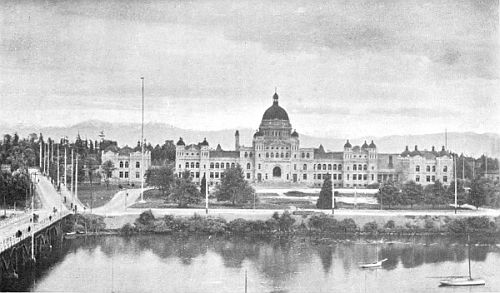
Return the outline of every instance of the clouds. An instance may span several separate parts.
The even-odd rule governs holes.
[[[180,127],[217,129],[238,126],[257,128],[264,110],[270,105],[274,87],[278,87],[280,102],[290,114],[293,126],[302,132],[318,135],[328,132],[350,137],[353,133],[378,135],[414,132],[431,132],[437,124],[477,131],[492,131],[498,120],[498,5],[495,1],[444,1],[424,3],[420,1],[237,1],[215,0],[191,1],[101,1],[87,0],[48,3],[2,2],[2,23],[0,34],[0,117],[12,112],[30,123],[73,123],[86,119],[117,121],[139,118],[140,76],[146,76],[147,120],[169,123]],[[410,126],[396,122],[406,117],[414,121]],[[46,110],[53,113],[52,117],[45,117]]]

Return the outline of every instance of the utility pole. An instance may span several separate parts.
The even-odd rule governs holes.
[[[64,148],[64,187],[67,191],[67,148],[65,143]]]
[[[463,156],[463,161],[462,168],[463,166],[462,170],[463,168],[462,173],[462,179],[464,183],[465,181],[465,156]]]
[[[74,149],[71,149],[71,172],[72,170],[71,179],[71,195],[73,199],[74,197],[74,176],[75,172],[74,163]]]
[[[48,142],[46,152],[46,156],[45,156],[47,164],[47,177],[48,175],[50,179],[50,140],[48,140]]]
[[[61,146],[57,145],[57,186],[59,190],[60,184],[60,169],[59,171],[60,167],[60,147]]]
[[[457,156],[453,155],[454,163],[454,178],[455,176],[454,185],[454,191],[455,199],[454,197],[455,202],[454,207],[454,212],[456,215],[457,211],[457,174],[456,161],[456,157]]]
[[[43,168],[42,163],[42,148],[43,142],[40,138],[39,141],[40,146],[39,151],[39,165],[41,172]]]
[[[205,179],[205,193],[206,207],[205,205],[206,210],[206,214],[208,214],[208,188],[206,172],[205,173],[204,175]],[[255,196],[254,198],[254,210],[255,208]]]
[[[76,201],[78,198],[78,153],[76,153],[75,156],[76,165],[75,170],[75,204],[76,206]]]
[[[34,196],[35,184],[37,181],[37,177],[36,179],[37,174],[35,171],[34,175],[35,179],[33,185],[33,191],[31,205],[31,209],[32,213],[31,217],[32,221],[31,222],[32,226],[31,233],[31,258],[33,262],[37,262],[36,261],[34,250],[34,232],[35,228],[34,207]]]
[[[334,181],[333,173],[332,171],[331,178],[332,194],[332,214],[334,214],[335,206],[335,198]]]

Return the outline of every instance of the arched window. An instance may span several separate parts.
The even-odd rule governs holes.
[[[281,158],[284,158],[284,153],[281,153],[280,157],[281,155]]]
[[[444,166],[443,168],[443,172],[447,172],[448,170],[447,166]]]
[[[287,151],[285,156],[287,157],[285,158],[289,158],[289,153]]]
[[[337,164],[333,164],[333,170],[337,170]]]
[[[247,169],[250,170],[251,168],[251,164],[249,163],[247,163]]]
[[[125,168],[128,168],[129,167],[129,163],[127,160],[125,163]]]
[[[247,158],[248,157],[248,153],[246,152],[245,151],[244,157]]]
[[[420,166],[418,165],[416,165],[416,169],[415,167],[416,172],[420,172]]]
[[[330,164],[328,164],[328,170],[332,170],[332,165]]]
[[[310,158],[310,154],[308,152],[306,155],[306,158]]]
[[[266,158],[269,158],[269,154],[270,153],[266,152]]]
[[[357,165],[355,163],[353,166],[353,170],[357,170]]]
[[[274,158],[274,153],[271,153],[271,158]]]
[[[429,172],[430,172],[430,166],[426,166],[426,171]]]
[[[196,162],[196,168],[199,168],[200,165],[199,162]]]
[[[358,170],[362,170],[362,165],[360,163],[358,166]]]
[[[365,170],[367,170],[367,165],[365,163],[363,166],[363,170],[367,171]]]
[[[276,153],[276,158],[279,158],[279,153]]]
[[[342,170],[342,164],[339,164],[338,166],[338,170]]]
[[[214,167],[214,163],[210,163],[210,168],[213,169]]]
[[[234,168],[235,167],[235,163],[231,163],[231,168]]]
[[[188,168],[189,168],[189,162],[186,162],[185,167]]]
[[[123,161],[120,161],[119,165],[121,169],[122,167],[123,169]]]
[[[304,164],[303,166],[303,170],[307,170],[307,164]]]
[[[191,162],[191,168],[194,168],[195,164],[194,166],[194,162]]]
[[[323,170],[326,170],[326,164],[323,164]]]
[[[218,169],[219,167],[219,163],[215,163],[215,168]]]
[[[301,157],[304,158],[305,157],[305,153],[301,153]]]
[[[250,151],[249,156],[251,159],[253,155],[252,156],[252,152],[251,153]]]
[[[230,167],[230,163],[226,163],[226,168],[229,169]]]

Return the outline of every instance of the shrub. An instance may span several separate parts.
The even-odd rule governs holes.
[[[135,229],[133,225],[129,223],[127,223],[120,229],[120,233],[124,235],[130,235],[134,233],[135,231]]]
[[[363,227],[363,231],[371,234],[376,233],[378,230],[378,224],[374,221],[370,222],[367,222]]]
[[[292,226],[295,221],[295,220],[290,214],[288,211],[285,211],[279,218],[279,225],[280,231],[290,232]]]
[[[394,221],[393,220],[389,220],[389,222],[388,220],[384,226],[385,229],[394,229],[396,226]]]
[[[136,221],[138,224],[147,226],[148,225],[152,225],[154,222],[155,218],[151,210],[149,210],[140,214],[139,218]]]

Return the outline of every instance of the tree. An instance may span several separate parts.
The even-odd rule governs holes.
[[[206,177],[204,174],[201,181],[200,192],[203,197],[207,191],[206,190],[207,185],[206,182]]]
[[[410,204],[410,205],[412,209],[414,204],[423,202],[423,190],[421,185],[417,184],[413,181],[410,181],[403,184],[402,188],[402,192],[401,194],[402,204]]]
[[[385,183],[384,183],[379,190],[379,191],[375,196],[378,200],[381,206],[381,208],[384,203],[390,207],[395,205],[400,204],[401,200],[400,198],[401,196],[399,190],[393,181],[389,181]]]
[[[238,163],[235,167],[227,168],[223,174],[224,175],[221,180],[221,184],[217,187],[216,194],[217,201],[230,201],[233,205],[246,203],[252,199],[254,195],[254,190],[248,183],[244,178],[243,170]]]
[[[471,185],[469,193],[469,197],[467,198],[467,202],[472,205],[474,205],[477,210],[479,206],[486,204],[487,194],[487,180],[475,179],[471,182]]]
[[[147,184],[155,187],[161,191],[163,196],[169,191],[171,187],[174,182],[174,170],[172,164],[167,166],[163,166],[159,168],[149,169],[147,170],[145,175]]]
[[[434,184],[427,185],[424,189],[424,203],[427,204],[432,205],[433,209],[436,205],[438,205],[446,203],[446,195],[445,197],[446,190],[443,186],[441,182],[439,180],[434,182]]]
[[[189,171],[184,171],[180,178],[176,178],[175,183],[172,188],[172,192],[171,192],[170,196],[174,201],[178,203],[178,207],[183,208],[187,207],[188,205],[193,203],[197,203],[201,201],[201,196],[196,184],[193,183]]]
[[[105,179],[106,187],[108,190],[109,184],[109,180],[112,176],[112,173],[116,168],[111,160],[106,160],[108,161],[103,162],[101,166],[101,171],[102,169]]]
[[[316,206],[319,209],[331,209],[332,207],[332,182],[329,174],[327,174],[326,178],[325,178],[317,201]]]

